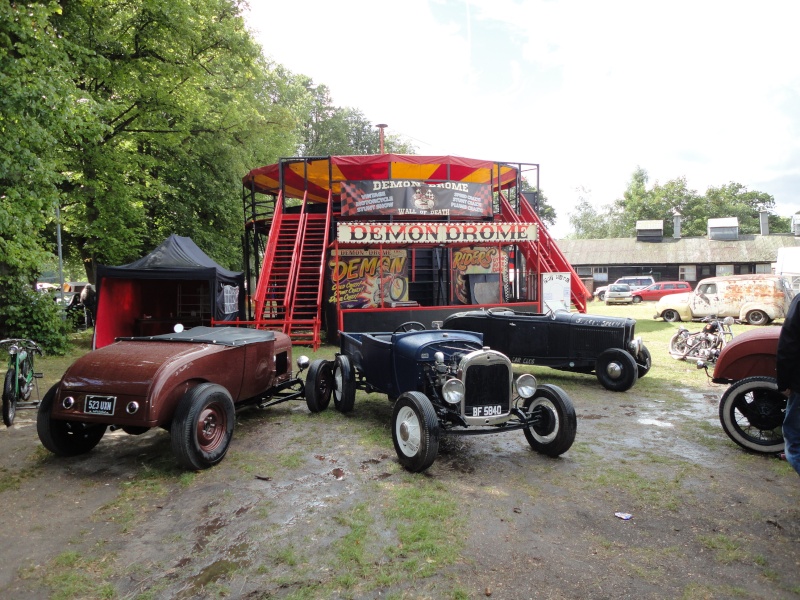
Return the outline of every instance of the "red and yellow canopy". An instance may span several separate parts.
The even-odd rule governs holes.
[[[418,180],[425,182],[451,181],[490,184],[494,191],[516,185],[518,172],[516,167],[491,161],[478,160],[452,156],[427,156],[388,154],[372,155],[282,159],[280,163],[253,169],[243,179],[243,186],[259,193],[277,195],[281,188],[280,178],[282,173],[285,197],[303,198],[306,189],[310,200],[326,202],[331,190],[336,197],[341,193],[341,182],[396,179]]]

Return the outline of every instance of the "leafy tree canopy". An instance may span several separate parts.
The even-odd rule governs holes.
[[[760,233],[760,211],[770,212],[770,231],[777,232],[789,232],[789,220],[773,214],[775,204],[772,196],[764,192],[750,191],[744,186],[734,182],[718,187],[711,187],[702,195],[688,188],[685,178],[673,179],[662,185],[658,183],[648,187],[649,179],[646,171],[639,166],[633,173],[623,196],[610,205],[599,209],[592,206],[587,189],[581,189],[578,205],[569,218],[574,232],[571,237],[582,239],[624,237],[634,237],[636,233],[636,222],[642,220],[663,220],[665,237],[674,234],[674,215],[680,214],[682,218],[681,236],[701,236],[706,234],[708,219],[724,217],[738,217],[740,232],[747,234]]]

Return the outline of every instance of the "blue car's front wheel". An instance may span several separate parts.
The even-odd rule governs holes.
[[[439,422],[431,402],[422,392],[410,391],[399,396],[394,406],[392,418],[392,434],[394,446],[401,464],[410,471],[415,472],[423,471],[432,465],[438,453],[439,439]]]

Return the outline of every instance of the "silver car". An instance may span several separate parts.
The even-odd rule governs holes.
[[[605,304],[628,304],[633,302],[633,297],[631,287],[625,284],[611,284],[605,294]]]

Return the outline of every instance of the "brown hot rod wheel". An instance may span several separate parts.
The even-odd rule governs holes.
[[[87,424],[76,421],[59,420],[51,418],[55,396],[59,384],[55,384],[45,395],[41,402],[37,416],[37,432],[42,443],[46,449],[59,456],[67,457],[80,455],[88,452],[96,446],[102,438],[107,428],[106,424]]]
[[[313,413],[320,412],[324,410],[328,407],[334,387],[334,381],[330,362],[323,359],[317,359],[312,362],[309,368],[304,388],[305,397],[308,409]]]
[[[781,429],[787,400],[777,389],[777,383],[774,378],[763,376],[755,376],[739,380],[730,386],[721,397],[719,408],[719,417],[725,433],[735,442],[742,447],[755,452],[772,454],[782,452],[785,447]]]
[[[534,422],[531,426],[523,430],[525,437],[532,448],[536,451],[552,457],[559,456],[568,450],[574,442],[577,426],[577,422],[575,410],[571,400],[563,390],[553,385],[543,384],[538,387],[534,396],[526,399],[523,405],[523,410]]]
[[[180,400],[176,410],[171,429],[172,450],[181,466],[195,470],[205,469],[219,463],[225,455],[233,435],[235,419],[234,405],[230,395],[224,387],[215,384],[203,383],[189,390]]]

